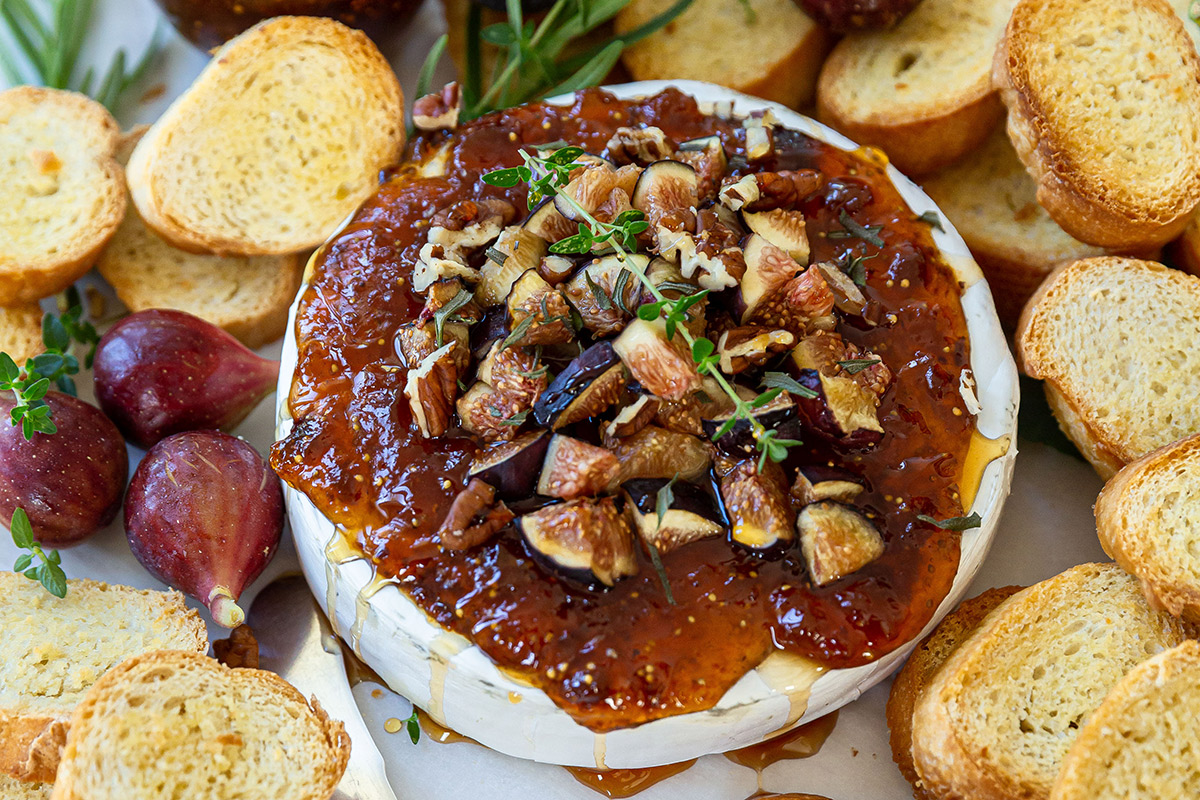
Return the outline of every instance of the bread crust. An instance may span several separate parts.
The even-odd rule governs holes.
[[[330,19],[313,17],[276,17],[260,23],[223,45],[195,82],[144,135],[131,156],[127,170],[131,196],[145,223],[169,244],[191,253],[233,256],[286,255],[312,249],[323,242],[344,215],[351,212],[375,191],[377,173],[400,160],[405,141],[402,88],[390,66],[367,36]],[[225,81],[266,53],[278,52],[290,42],[315,40],[336,50],[342,57],[354,63],[371,88],[370,107],[384,110],[380,118],[395,119],[394,133],[376,142],[362,167],[360,185],[345,196],[338,220],[294,219],[294,229],[287,233],[275,230],[269,237],[260,231],[236,230],[225,223],[213,222],[204,210],[193,206],[161,175],[165,164],[187,152],[189,146],[187,125],[205,104],[227,104]],[[346,187],[328,186],[330,197]]]
[[[918,115],[906,115],[890,109],[864,115],[860,106],[839,95],[839,84],[856,80],[852,66],[839,57],[839,49],[848,46],[849,40],[844,40],[833,51],[819,77],[817,93],[817,114],[819,119],[857,142],[881,147],[898,170],[912,176],[923,176],[955,162],[979,147],[1004,116],[1004,107],[986,78],[958,97],[947,97],[929,106]]]
[[[104,107],[82,94],[61,90],[24,86],[0,92],[0,112],[19,113],[23,109],[42,112],[50,105],[71,116],[78,127],[79,139],[94,145],[95,153],[92,166],[101,176],[89,189],[96,194],[90,206],[96,210],[85,215],[85,220],[72,231],[70,239],[53,241],[55,248],[32,258],[5,252],[3,229],[0,229],[0,302],[7,306],[34,302],[64,290],[89,270],[115,231],[125,213],[124,171],[115,159],[119,133],[117,122]],[[0,125],[0,146],[3,142],[2,131],[14,121],[6,119]]]
[[[1195,217],[1189,224],[1180,237],[1169,245],[1167,253],[1174,265],[1190,274],[1200,277],[1200,217]]]
[[[913,710],[940,667],[1000,603],[1023,588],[1019,586],[1007,586],[988,589],[976,597],[965,600],[919,643],[893,681],[886,706],[885,713],[889,729],[889,741],[894,762],[912,786],[916,800],[942,800],[928,790],[915,769],[912,752],[912,734]]]
[[[992,80],[1008,110],[1008,132],[1021,160],[1038,183],[1038,201],[1060,226],[1072,236],[1088,244],[1126,252],[1150,249],[1164,244],[1184,231],[1200,202],[1200,162],[1192,165],[1186,186],[1164,187],[1159,199],[1167,194],[1167,187],[1180,196],[1170,203],[1159,202],[1156,206],[1133,204],[1098,183],[1084,168],[1068,136],[1073,126],[1042,102],[1040,88],[1045,75],[1037,74],[1026,51],[1027,44],[1041,40],[1046,32],[1038,28],[1038,11],[1055,0],[1021,0],[1015,9],[994,59]],[[1200,61],[1180,21],[1164,0],[1128,0],[1133,4],[1163,16],[1177,31],[1189,82],[1200,86]],[[1195,89],[1185,101],[1195,106],[1200,117],[1200,89]]]
[[[1139,499],[1131,496],[1160,473],[1170,474],[1174,467],[1183,463],[1200,461],[1200,433],[1177,442],[1166,445],[1125,466],[1103,488],[1094,507],[1098,536],[1104,551],[1124,569],[1140,581],[1143,593],[1151,607],[1168,612],[1193,624],[1200,624],[1200,586],[1166,564],[1162,558],[1162,545],[1154,535],[1159,532],[1154,520],[1142,518],[1136,505]],[[1179,490],[1190,492],[1193,487],[1182,485]]]
[[[280,703],[300,705],[310,712],[325,741],[325,757],[319,767],[319,783],[308,795],[295,795],[288,800],[325,800],[332,795],[344,772],[349,759],[351,743],[342,723],[331,719],[314,697],[311,702],[284,679],[269,671],[245,668],[231,669],[204,655],[180,651],[155,651],[135,656],[111,669],[92,686],[72,716],[71,725],[51,800],[91,800],[77,793],[79,777],[75,761],[81,743],[94,736],[104,737],[102,717],[96,713],[96,705],[109,694],[119,694],[130,677],[144,666],[163,666],[178,669],[203,669],[217,672],[225,680],[249,681],[264,684],[264,690],[276,694]]]

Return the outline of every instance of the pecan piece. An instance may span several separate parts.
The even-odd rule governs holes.
[[[439,528],[437,534],[443,546],[452,550],[466,550],[483,544],[513,520],[514,515],[503,502],[495,503],[495,489],[478,478],[474,478],[454,499],[446,517]]]
[[[618,165],[637,164],[644,166],[659,160],[670,159],[675,149],[675,145],[659,127],[650,126],[642,128],[622,127],[616,130],[605,146],[605,156]]]
[[[720,358],[719,367],[724,373],[733,375],[764,363],[772,356],[787,351],[795,341],[795,337],[791,332],[784,330],[773,330],[758,326],[742,326],[722,333],[717,343],[717,351]]]

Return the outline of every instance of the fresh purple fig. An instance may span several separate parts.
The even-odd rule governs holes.
[[[206,429],[229,429],[240,423],[261,400],[275,389],[279,363],[258,357],[228,333],[190,314],[173,310],[149,310],[130,315],[115,325],[100,341],[94,358],[95,392],[102,409],[131,441],[146,448],[177,432]]]
[[[280,541],[283,524],[283,499],[280,481],[257,452],[244,441],[217,431],[194,431],[173,435],[156,444],[137,468],[129,488],[125,509],[125,527],[131,550],[143,566],[156,577],[205,603],[217,624],[233,629],[243,622],[245,615],[236,602],[244,588],[257,578],[271,560]]]
[[[27,441],[19,425],[9,422],[16,401],[10,393],[0,394],[0,519],[7,523],[17,507],[23,508],[30,518],[35,538],[42,544],[59,547],[76,544],[111,522],[119,509],[128,473],[128,457],[124,441],[114,424],[95,407],[66,394],[51,391],[44,398],[58,431],[53,434],[35,433]]]

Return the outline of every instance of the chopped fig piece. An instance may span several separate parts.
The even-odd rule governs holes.
[[[642,286],[634,271],[644,274],[650,259],[644,255],[627,255],[624,260],[615,255],[599,258],[586,265],[565,284],[564,290],[567,297],[582,318],[584,327],[601,337],[622,331],[639,304]]]
[[[823,480],[812,484],[812,494],[815,501],[832,500],[848,504],[853,502],[864,490],[863,486],[857,482],[846,480]]]
[[[790,542],[795,537],[795,514],[788,503],[784,475],[779,465],[768,461],[760,474],[756,459],[747,459],[736,463],[720,478],[719,487],[726,515],[730,521],[730,530],[733,540],[746,547],[756,550],[767,550],[778,544]]]
[[[508,295],[514,282],[526,271],[538,268],[547,250],[547,242],[523,227],[510,226],[503,231],[487,253],[488,258],[480,270],[481,280],[476,289],[476,295],[480,302],[486,306],[502,303]]]
[[[439,528],[437,534],[443,546],[452,550],[466,550],[483,544],[513,520],[514,514],[501,502],[496,504],[494,487],[477,478],[473,478],[465,488],[455,497],[445,519]]]
[[[550,441],[537,485],[537,494],[570,500],[600,494],[615,480],[621,465],[616,456],[608,450],[557,433]]]
[[[850,447],[872,447],[882,439],[883,429],[877,417],[878,398],[850,378],[841,376],[828,376],[811,369],[799,370],[797,379],[800,384],[816,393],[816,397],[797,397],[797,404],[808,427],[835,441]]]
[[[718,291],[738,285],[746,271],[746,263],[742,251],[736,247],[722,247],[704,234],[698,236],[686,231],[676,231],[661,225],[654,228],[657,253],[666,258],[678,261],[682,276],[689,279],[695,278],[702,288]]]
[[[519,431],[523,418],[519,407],[514,411],[510,411],[510,405],[500,393],[482,381],[476,381],[458,400],[456,406],[462,427],[467,431],[489,442],[506,441],[513,439]]]
[[[453,351],[460,346],[458,342],[450,342],[423,358],[416,367],[408,371],[404,391],[409,403],[413,418],[422,436],[428,438],[441,436],[449,429],[458,391],[457,381],[459,372]]]
[[[757,326],[743,326],[723,332],[718,339],[717,352],[720,357],[719,367],[724,372],[731,375],[740,373],[752,367],[765,363],[770,357],[789,350],[795,341],[795,335],[785,330],[772,330]]]
[[[696,172],[691,166],[676,161],[664,160],[652,163],[643,171],[637,182],[632,198],[633,207],[645,213],[651,230],[655,229],[670,216],[679,217],[675,212],[691,212],[698,204],[698,178]]]
[[[509,442],[481,449],[469,469],[469,477],[479,479],[494,487],[498,496],[508,499],[525,499],[533,493],[537,479],[550,439],[550,434],[545,431],[530,431]]]
[[[610,342],[600,342],[590,347],[576,358],[552,382],[533,407],[533,415],[537,424],[557,430],[567,425],[596,416],[619,399],[627,381],[627,370]]]
[[[692,167],[696,171],[698,178],[698,197],[702,203],[714,200],[727,167],[728,161],[720,136],[713,135],[681,143],[673,158]]]
[[[578,224],[571,221],[558,212],[554,202],[554,198],[545,198],[537,207],[532,210],[522,226],[527,231],[551,243],[570,237],[578,232]]]
[[[584,155],[577,160],[584,165],[571,171],[568,182],[553,196],[554,205],[559,215],[573,224],[572,234],[578,230],[578,224],[587,222],[576,207],[580,207],[603,222],[612,221],[606,214],[613,212],[612,199],[615,192],[623,192],[618,185],[618,175],[610,162],[591,156]],[[604,214],[601,210],[607,203],[609,207]]]
[[[548,506],[519,518],[517,524],[531,550],[536,556],[567,576],[585,582],[597,582],[612,587],[619,579],[637,574],[638,568],[632,532],[627,518],[619,511],[613,499],[606,497],[601,499],[580,499]]]
[[[534,268],[522,274],[513,285],[505,302],[510,315],[512,335],[509,341],[509,345],[528,346],[570,342],[575,336],[570,320],[570,310],[562,293],[546,282]]]
[[[604,426],[603,433],[606,445],[615,444],[618,439],[630,436],[638,432],[654,421],[659,409],[661,401],[651,395],[640,395],[633,403],[623,407],[614,419]]]
[[[661,555],[688,544],[708,537],[724,535],[725,526],[710,495],[694,484],[682,482],[674,483],[671,490],[673,498],[661,520],[658,516],[658,498],[660,490],[667,484],[668,480],[635,480],[622,485],[635,523],[635,529],[647,545],[656,548]]]
[[[651,393],[668,400],[680,400],[700,387],[700,377],[681,335],[677,334],[673,341],[668,341],[664,321],[660,318],[650,322],[636,317],[613,343],[613,349],[625,364],[635,379]]]
[[[784,286],[803,270],[802,266],[786,252],[757,234],[752,234],[747,241],[745,249],[746,272],[741,281],[739,291],[742,324],[748,324],[751,320],[767,315],[787,315]]]
[[[450,82],[444,86],[441,92],[424,95],[414,102],[412,111],[414,128],[421,131],[454,130],[458,124],[461,107],[461,97],[457,82]]]
[[[748,228],[771,244],[786,252],[800,265],[807,265],[810,251],[806,228],[805,218],[801,212],[778,209],[758,212],[743,212],[743,218]]]
[[[538,273],[550,284],[556,286],[565,281],[576,268],[576,261],[563,255],[548,255],[541,260],[537,267]]]
[[[620,470],[617,482],[622,483],[629,480],[651,478],[671,478],[677,476],[682,480],[696,480],[707,472],[711,464],[711,450],[706,443],[697,437],[667,430],[654,426],[647,426],[638,432],[620,440],[613,446],[613,451],[620,464]]]
[[[605,146],[605,154],[610,160],[619,165],[635,164],[644,165],[670,158],[675,146],[659,127],[650,126],[645,128],[622,127],[616,130]]]
[[[825,586],[860,569],[880,556],[884,549],[884,542],[878,530],[865,516],[854,509],[837,502],[823,500],[808,505],[800,512],[797,523],[801,546],[811,576],[816,586]]]
[[[504,348],[501,342],[495,342],[480,364],[478,372],[479,379],[459,400],[457,406],[459,416],[464,429],[489,441],[507,441],[514,438],[537,401],[548,385],[547,372],[531,349],[516,347]]]
[[[794,171],[762,172],[746,176],[723,187],[719,194],[721,204],[731,209],[753,212],[777,209],[793,209],[807,198],[821,190],[824,185],[824,176],[816,170],[805,169]]]
[[[822,262],[815,265],[829,286],[833,294],[834,304],[838,310],[869,325],[874,325],[869,315],[868,303],[858,285],[835,265],[826,262]]]
[[[503,340],[508,334],[507,310],[502,306],[492,306],[485,311],[479,324],[472,326],[469,333],[469,342],[471,355],[475,358],[481,360],[487,355],[498,340]]]
[[[679,401],[660,401],[654,420],[655,424],[670,431],[697,436],[703,435],[702,419],[703,415],[701,404],[695,395],[691,395]],[[701,389],[708,397],[720,399],[727,398],[723,390],[710,378],[704,378]]]
[[[703,419],[704,434],[714,442],[719,449],[728,454],[740,457],[754,454],[756,450],[756,437],[750,420],[740,419],[721,435],[717,435],[733,416],[736,411],[731,408],[710,419]],[[798,439],[797,408],[795,403],[787,392],[782,392],[767,404],[752,411],[754,417],[766,430],[777,430],[779,439]]]
[[[530,408],[548,386],[549,378],[535,351],[531,348],[505,347],[502,342],[495,342],[481,361],[477,377],[500,392],[521,400],[525,408]]]
[[[837,333],[819,331],[802,339],[792,350],[792,360],[797,368],[816,370],[827,376],[839,375],[852,377],[854,381],[877,397],[882,397],[891,383],[893,377],[890,370],[877,355],[863,351],[852,343],[846,341]],[[878,362],[849,373],[842,365],[874,359]]]

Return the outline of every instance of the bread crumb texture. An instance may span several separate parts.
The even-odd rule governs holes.
[[[46,800],[51,797],[52,784],[48,783],[22,781],[5,775],[0,775],[0,800]]]
[[[1200,338],[1200,279],[1156,263],[1127,258],[1105,257],[1075,261],[1049,278],[1027,308],[1017,337],[1018,350],[1025,372],[1052,384],[1084,422],[1091,435],[1125,464],[1163,445],[1200,432],[1200,415],[1195,414],[1195,402],[1200,393],[1200,351],[1195,344]]]
[[[191,653],[160,652],[137,657],[117,667],[93,688],[72,719],[72,727],[53,795],[56,800],[233,800],[243,798],[286,798],[290,800],[326,800],[339,782],[349,754],[349,740],[341,724],[328,719],[319,706],[312,708],[294,688],[272,673],[250,669],[230,669],[209,658]]]
[[[1133,668],[1113,689],[1080,732],[1066,759],[1051,796],[1052,800],[1123,800],[1128,797],[1158,800],[1190,800],[1200,796],[1200,760],[1195,749],[1200,738],[1200,643],[1190,640]]]

